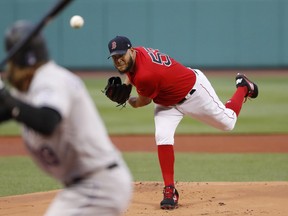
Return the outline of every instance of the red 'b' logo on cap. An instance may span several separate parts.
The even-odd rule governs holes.
[[[115,41],[114,40],[112,43],[112,48],[111,46],[112,51],[114,48],[115,50],[117,45]]]

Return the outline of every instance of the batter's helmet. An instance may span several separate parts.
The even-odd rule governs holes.
[[[39,33],[31,39],[29,43],[26,45],[11,59],[12,63],[20,67],[26,67],[33,66],[38,63],[41,62],[45,62],[49,60],[49,56],[45,40],[41,34]],[[29,22],[24,20],[19,20],[21,21],[18,21],[7,30],[5,34],[5,45],[6,51],[9,51],[11,48],[25,37],[26,37],[29,32],[34,28],[33,24]]]

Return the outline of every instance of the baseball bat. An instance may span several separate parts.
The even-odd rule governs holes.
[[[58,0],[51,8],[39,21],[27,36],[25,37],[15,45],[9,51],[5,57],[1,62],[0,64],[0,68],[3,68],[7,62],[8,61],[12,58],[20,51],[25,47],[25,45],[29,43],[33,37],[39,33],[49,22],[59,14],[62,10],[68,6],[68,4],[72,2],[74,0]]]

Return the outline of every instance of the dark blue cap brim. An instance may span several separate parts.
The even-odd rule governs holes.
[[[113,56],[116,55],[122,55],[126,53],[128,49],[126,50],[118,50],[111,52],[109,57],[108,58],[108,59]]]

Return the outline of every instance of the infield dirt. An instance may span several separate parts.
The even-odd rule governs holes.
[[[220,215],[229,216],[243,216],[247,215],[258,216],[288,216],[288,182],[217,182],[179,182],[175,185],[180,194],[179,208],[172,211],[167,211],[159,209],[159,203],[162,198],[162,182],[135,182],[135,189],[131,205],[123,216],[135,216],[139,215],[156,216],[216,216]],[[176,136],[177,143],[175,150],[181,152],[185,151],[196,152],[222,153],[227,152],[251,152],[258,153],[271,152],[288,153],[287,135],[267,135],[263,136],[259,135],[243,136],[224,136],[220,135],[198,136]],[[38,216],[43,215],[47,207],[57,192],[56,190],[48,192],[6,197],[0,197],[0,216]],[[154,136],[111,136],[112,140],[121,151],[155,151]],[[26,155],[26,152],[19,137],[2,137],[0,140],[0,156]],[[249,137],[250,143],[246,142]]]

